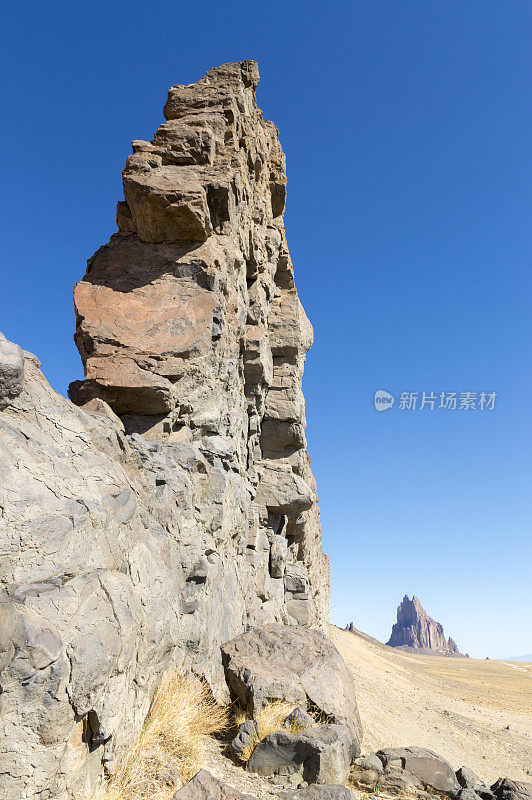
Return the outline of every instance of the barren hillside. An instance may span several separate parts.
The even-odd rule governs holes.
[[[465,764],[490,783],[502,775],[529,780],[532,772],[532,663],[522,663],[416,655],[395,650],[360,632],[351,633],[331,626],[331,637],[353,673],[358,690],[358,702],[365,730],[363,749],[366,753],[384,746],[415,745],[426,747],[446,757],[455,769]]]

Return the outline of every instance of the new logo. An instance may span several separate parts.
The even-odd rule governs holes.
[[[376,410],[380,412],[385,411],[392,408],[394,404],[395,400],[394,396],[388,392],[384,390],[380,389],[375,392],[374,397],[374,405]]]

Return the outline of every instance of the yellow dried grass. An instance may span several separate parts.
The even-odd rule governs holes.
[[[285,701],[272,701],[258,710],[254,718],[258,728],[257,736],[251,741],[249,745],[240,756],[240,760],[244,763],[248,761],[257,744],[270,734],[280,730],[287,730],[283,725],[284,720],[294,709],[294,705]],[[233,713],[233,718],[236,728],[249,717],[237,706]],[[287,732],[294,733],[299,732],[300,728],[292,725]]]
[[[178,788],[193,777],[203,765],[205,748],[205,736],[223,732],[228,726],[228,711],[215,702],[207,686],[193,675],[183,675],[175,671],[170,671],[162,678],[144,725],[120,763],[111,781],[100,789],[94,800],[169,800]]]

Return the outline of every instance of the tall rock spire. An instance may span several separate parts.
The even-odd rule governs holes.
[[[264,120],[254,97],[259,78],[257,63],[246,61],[213,68],[197,84],[171,87],[164,110],[166,121],[157,130],[152,141],[135,141],[123,173],[124,200],[117,207],[118,232],[89,260],[86,275],[74,290],[77,322],[75,338],[84,366],[85,380],[70,384],[69,396],[80,406],[95,398],[106,401],[121,418],[128,433],[139,433],[153,441],[193,442],[210,462],[245,478],[259,522],[273,540],[272,564],[283,563],[287,546],[306,573],[286,585],[288,616],[301,624],[324,623],[328,614],[328,566],[322,554],[316,489],[306,448],[304,402],[301,385],[305,356],[314,334],[297,295],[283,221],[286,191],[285,159],[274,123]]]
[[[0,337],[0,527],[3,539],[0,603],[0,648],[2,799],[89,797],[102,777],[112,772],[142,726],[160,676],[173,667],[203,675],[219,700],[230,701],[220,646],[253,628],[270,624],[326,629],[329,617],[329,565],[322,551],[316,489],[306,449],[302,373],[313,332],[298,299],[283,224],[285,184],[284,158],[274,124],[264,120],[255,102],[258,67],[250,61],[215,68],[196,84],[171,88],[165,108],[166,119],[150,142],[136,141],[123,173],[125,199],[118,203],[118,232],[89,260],[85,277],[75,288],[76,338],[86,377],[69,388],[74,405],[53,391],[40,372],[38,360]]]
[[[441,655],[462,656],[455,642],[451,637],[447,640],[445,636],[443,626],[430,617],[423,608],[418,598],[414,594],[412,601],[406,594],[397,610],[397,621],[393,626],[388,645],[410,651],[433,652]]]

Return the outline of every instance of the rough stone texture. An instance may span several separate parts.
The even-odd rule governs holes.
[[[356,701],[356,693],[353,680],[342,658],[328,637],[317,630],[310,630],[299,627],[286,627],[276,624],[269,624],[241,635],[223,645],[222,650],[227,682],[233,696],[250,715],[254,715],[259,708],[271,700],[280,699],[319,711],[327,721],[347,725],[356,741],[359,754],[362,735],[362,729]]]
[[[383,764],[379,758],[374,754],[367,754],[355,759],[352,766],[351,779],[354,786],[362,791],[373,792],[376,788],[380,777],[384,770]]]
[[[202,769],[184,786],[173,795],[173,800],[256,800],[255,797],[249,794],[240,792],[216,778],[206,770]]]
[[[349,777],[350,767],[357,749],[350,731],[345,725],[324,724],[301,733],[291,734],[283,731],[270,734],[256,746],[245,768],[250,772],[263,776],[279,773],[286,774],[298,772],[307,783],[314,784],[346,783]]]
[[[118,233],[90,259],[84,280],[76,286],[77,342],[85,368],[85,380],[70,387],[79,409],[50,389],[33,358],[26,355],[23,373],[18,348],[0,343],[1,392],[10,400],[0,411],[0,739],[3,800],[88,798],[101,771],[111,772],[143,720],[160,674],[172,665],[205,674],[217,696],[227,696],[219,645],[253,626],[271,622],[324,627],[328,620],[328,566],[323,555],[315,486],[305,445],[301,375],[313,334],[296,295],[282,218],[285,188],[284,159],[274,124],[264,121],[253,96],[259,74],[254,61],[221,66],[192,86],[171,88],[162,125],[151,142],[135,142],[124,172],[125,201],[118,205]]]
[[[289,790],[279,793],[280,800],[353,800],[353,794],[347,786],[337,785],[314,784],[305,788]]]
[[[299,625],[324,625],[328,617],[328,564],[321,551],[321,537],[315,484],[306,450],[304,402],[301,387],[305,355],[312,342],[312,328],[298,299],[283,223],[286,182],[284,157],[274,124],[264,120],[255,102],[255,91],[259,77],[256,62],[248,61],[215,68],[196,84],[170,88],[164,112],[167,121],[160,126],[151,142],[135,141],[123,173],[124,200],[117,205],[118,233],[89,260],[86,274],[75,290],[77,325],[75,339],[84,364],[85,380],[71,384],[70,396],[78,405],[100,397],[123,419],[127,433],[137,432],[153,442],[193,442],[220,473],[238,483],[250,533],[242,553],[255,573],[255,602],[249,621],[252,625],[272,619]]]
[[[393,626],[388,645],[406,650],[452,656],[462,656],[456,644],[451,637],[447,640],[444,634],[443,626],[427,615],[418,598],[414,595],[411,601],[406,594],[397,610],[397,621]]]
[[[283,723],[284,727],[289,729],[293,728],[300,731],[305,730],[311,727],[315,724],[314,718],[301,707],[296,707],[293,711],[288,714]]]
[[[425,786],[440,792],[452,795],[456,795],[460,788],[455,773],[449,763],[440,756],[427,749],[412,746],[404,748],[387,748],[380,750],[377,754],[385,768],[385,772],[394,768],[401,768],[411,774]]]
[[[479,796],[473,789],[467,788],[462,788],[458,793],[457,800],[479,800]]]
[[[231,742],[230,747],[232,755],[237,761],[242,759],[243,754],[250,752],[259,737],[259,729],[256,720],[246,720],[239,726],[237,734]]]
[[[463,766],[456,771],[456,777],[461,787],[475,792],[483,798],[483,800],[494,800],[495,795],[488,786],[486,786],[474,772],[466,766]]]
[[[379,775],[383,773],[384,768],[381,759],[375,754],[366,754],[357,758],[354,763],[355,766],[364,769],[372,769],[376,771]]]
[[[490,787],[498,800],[532,800],[532,783],[521,781],[514,781],[506,777],[502,777]]]
[[[196,84],[171,88],[164,111],[167,121],[158,128],[152,142],[135,141],[123,174],[125,201],[118,203],[118,233],[88,261],[87,273],[75,290],[77,325],[75,338],[85,367],[85,380],[70,386],[70,396],[80,405],[95,397],[105,400],[122,419],[128,433],[137,432],[154,442],[193,442],[211,464],[240,483],[249,520],[249,534],[244,553],[256,575],[257,602],[252,624],[271,619],[303,625],[324,625],[328,617],[328,564],[322,553],[316,490],[306,449],[304,404],[301,381],[306,352],[312,343],[312,329],[297,296],[283,222],[286,181],[284,158],[274,124],[264,120],[254,98],[259,72],[255,62],[248,61],[215,68]]]
[[[24,360],[21,348],[17,345],[8,341],[2,333],[0,333],[0,408],[5,407],[12,399],[16,397],[22,392],[24,379]]]
[[[475,790],[477,786],[483,786],[483,784],[479,777],[471,769],[466,766],[463,766],[456,771],[456,777],[461,787]]]
[[[390,767],[379,778],[376,789],[380,795],[381,792],[387,795],[398,795],[401,797],[429,797],[424,790],[422,782],[411,773],[399,767]]]

